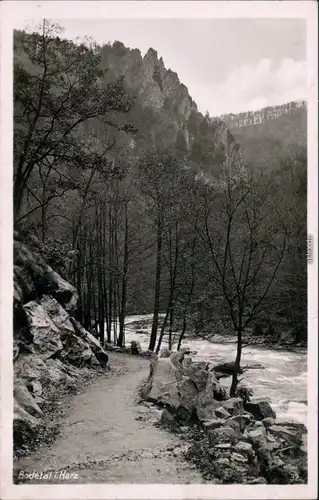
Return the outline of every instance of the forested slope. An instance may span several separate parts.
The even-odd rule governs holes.
[[[260,165],[254,145],[251,155],[239,128],[230,132],[225,122],[202,115],[176,73],[166,69],[163,61],[152,48],[143,58],[139,51],[129,49],[119,42],[101,47],[88,48],[59,38],[54,28],[46,25],[42,33],[30,35],[20,32],[15,33],[15,133],[14,170],[15,224],[17,229],[36,234],[42,241],[42,249],[48,261],[76,286],[80,297],[77,317],[103,341],[107,339],[122,344],[124,340],[124,320],[127,313],[155,312],[149,348],[158,348],[164,334],[171,338],[174,330],[205,332],[236,332],[240,336],[253,327],[266,330],[277,338],[285,334],[298,341],[306,337],[306,155],[303,150],[289,151],[276,175],[252,176],[251,172],[269,163],[265,157]],[[159,330],[157,314],[161,311],[165,313],[164,323]],[[256,139],[266,146],[268,139],[262,135]],[[277,160],[278,149],[270,148]],[[246,142],[255,135],[248,131]]]

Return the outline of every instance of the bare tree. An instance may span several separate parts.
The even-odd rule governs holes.
[[[213,287],[219,289],[226,303],[233,327],[237,334],[237,350],[230,393],[234,395],[237,389],[242,350],[243,336],[246,328],[256,316],[276,277],[286,251],[286,235],[283,227],[279,224],[276,216],[275,201],[271,194],[271,184],[263,185],[234,179],[228,169],[223,185],[217,188],[207,185],[202,189],[201,223],[199,227],[199,236],[205,244],[211,261],[210,272],[210,277]]]

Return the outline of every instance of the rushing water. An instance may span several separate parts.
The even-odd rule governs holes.
[[[262,347],[244,347],[242,357],[242,366],[261,364],[264,368],[250,369],[244,372],[244,384],[254,390],[254,396],[268,398],[279,419],[295,420],[307,424],[307,354],[287,351],[279,351]],[[205,360],[214,364],[235,360],[236,348],[236,343],[210,343],[202,339],[185,339],[185,344],[198,353],[191,357],[195,360]],[[126,343],[138,339],[143,349],[147,350],[149,341],[149,333],[138,333],[129,325],[133,322],[148,319],[151,315],[126,317]],[[164,338],[163,347],[168,346]],[[222,379],[223,382],[228,383],[229,379]]]

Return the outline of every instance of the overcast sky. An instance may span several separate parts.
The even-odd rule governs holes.
[[[178,73],[181,82],[187,86],[190,94],[202,112],[208,111],[213,116],[231,112],[236,113],[306,98],[306,28],[303,20],[295,19],[147,19],[102,19],[98,20],[86,19],[64,19],[58,22],[65,28],[64,37],[72,39],[86,35],[91,37],[100,45],[118,40],[131,48],[139,48],[144,55],[150,47],[154,48],[163,59],[166,67]]]

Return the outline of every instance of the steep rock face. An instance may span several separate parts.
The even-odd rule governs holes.
[[[134,151],[134,156],[152,145],[162,147],[172,147],[177,155],[186,159],[197,173],[218,180],[220,175],[221,166],[225,157],[232,158],[237,166],[243,164],[240,151],[226,125],[222,120],[213,120],[199,112],[196,104],[191,97],[186,86],[180,82],[178,75],[170,69],[166,68],[163,60],[154,49],[150,48],[143,58],[141,52],[135,49],[131,50],[118,41],[111,45],[104,46],[101,50],[102,68],[107,69],[106,82],[123,77],[127,88],[137,96],[134,108],[127,117],[139,129],[135,139],[130,141],[129,147]]]
[[[72,387],[83,375],[88,376],[93,367],[107,368],[108,356],[97,339],[83,328],[71,315],[75,313],[78,297],[76,289],[66,281],[47,264],[40,253],[38,241],[34,238],[28,238],[28,244],[24,243],[25,238],[16,233],[14,248],[15,265],[14,282],[14,336],[13,340],[14,378],[14,448],[18,450],[35,437],[44,424],[42,411],[52,394],[64,387]]]

